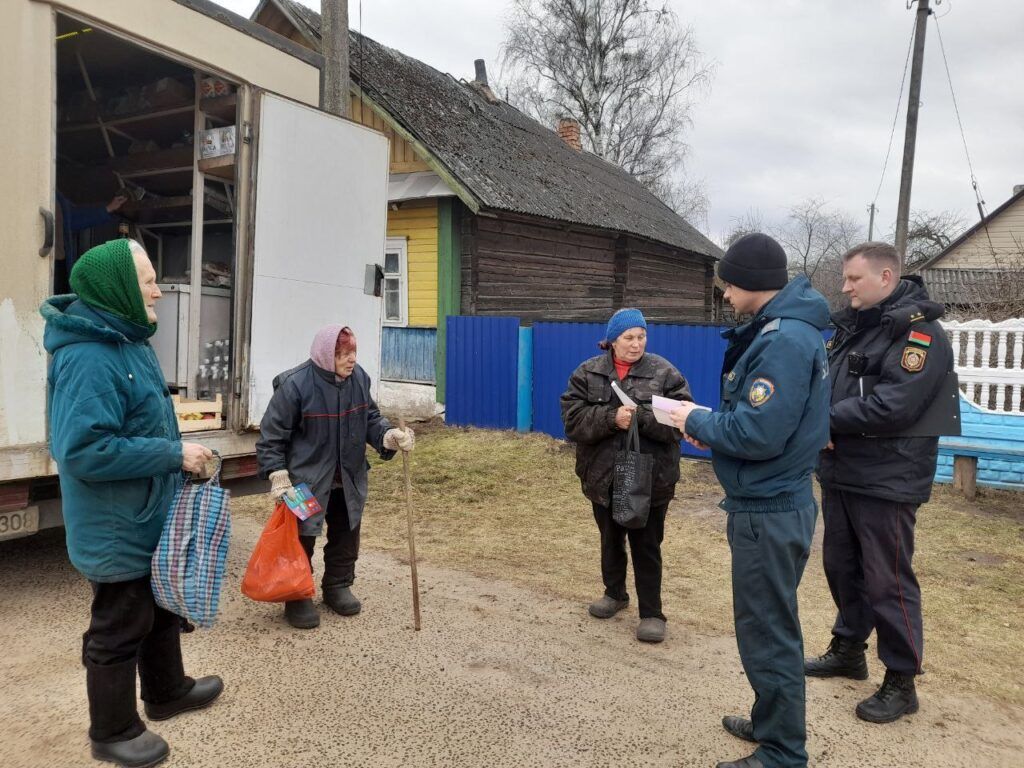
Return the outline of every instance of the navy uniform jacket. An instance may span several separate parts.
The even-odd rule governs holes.
[[[721,404],[718,412],[695,411],[687,418],[686,433],[711,447],[714,470],[727,495],[723,507],[729,511],[787,511],[809,504],[813,501],[811,478],[820,451],[829,440],[828,410],[829,396],[828,363],[822,333],[829,323],[828,303],[801,274],[780,291],[752,320],[723,334],[729,341],[722,373]]]
[[[904,276],[892,295],[880,305],[859,311],[849,308],[833,316],[837,331],[829,343],[831,372],[831,430],[834,450],[821,453],[818,475],[822,485],[899,502],[921,504],[929,499],[936,468],[938,437],[899,437],[893,435],[914,425],[938,393],[944,379],[954,366],[951,344],[938,320],[944,313],[942,305],[931,302],[919,276]],[[850,369],[850,354],[856,352],[865,358],[863,375],[880,378],[868,397],[861,397],[858,378]]]

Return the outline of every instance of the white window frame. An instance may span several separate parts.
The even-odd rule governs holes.
[[[382,316],[383,324],[390,327],[408,327],[408,285],[409,281],[408,268],[408,245],[406,237],[388,237],[385,244],[385,255],[391,253],[397,253],[399,257],[399,273],[385,273],[384,278],[382,302]],[[391,320],[387,318],[386,281],[390,278],[394,280],[395,276],[399,279],[400,289],[399,299],[400,319],[396,320]],[[386,257],[383,264],[386,266]]]

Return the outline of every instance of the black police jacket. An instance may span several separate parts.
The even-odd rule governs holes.
[[[894,501],[919,504],[929,500],[936,467],[938,438],[894,436],[914,425],[939,392],[942,382],[954,365],[951,345],[938,320],[944,313],[942,306],[930,300],[919,276],[905,276],[889,299],[876,307],[859,311],[849,308],[833,315],[836,332],[828,344],[831,386],[830,429],[834,449],[821,451],[817,475],[822,485]],[[862,398],[858,374],[880,377],[869,396]]]

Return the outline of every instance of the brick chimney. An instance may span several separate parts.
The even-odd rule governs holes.
[[[500,100],[489,86],[485,63],[484,59],[477,59],[474,61],[475,73],[474,80],[469,85],[487,101],[491,104],[498,104]]]
[[[558,120],[557,132],[561,139],[571,148],[577,151],[582,151],[582,146],[580,128],[580,124],[576,119],[569,117],[563,117]]]

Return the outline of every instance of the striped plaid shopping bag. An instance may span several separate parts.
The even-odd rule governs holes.
[[[207,482],[194,482],[191,475],[186,473],[184,483],[175,495],[157,548],[153,555],[151,580],[155,601],[162,607],[203,627],[211,627],[215,620],[224,573],[231,529],[229,492],[220,486],[221,458],[216,454],[217,469]]]

